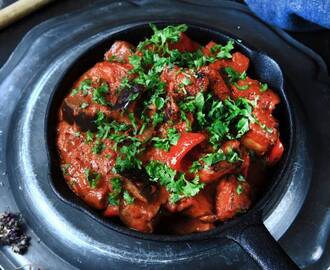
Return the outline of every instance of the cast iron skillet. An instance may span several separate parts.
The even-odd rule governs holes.
[[[89,215],[94,219],[111,229],[124,234],[144,240],[173,242],[182,241],[196,241],[214,238],[227,238],[236,242],[255,260],[262,269],[299,269],[273,238],[263,224],[264,217],[268,215],[276,203],[280,200],[282,195],[290,183],[290,173],[286,169],[289,163],[295,158],[291,150],[295,135],[295,126],[292,115],[292,111],[284,89],[284,79],[280,68],[274,60],[253,48],[253,44],[245,45],[238,39],[234,49],[241,51],[250,58],[251,64],[248,72],[251,76],[265,82],[281,96],[281,102],[275,113],[280,125],[281,138],[285,147],[285,151],[282,159],[272,171],[267,189],[260,198],[247,213],[221,225],[211,231],[181,236],[174,236],[159,234],[146,234],[134,231],[123,226],[116,220],[104,218],[100,213],[90,207],[73,193],[67,185],[60,170],[54,135],[56,131],[57,113],[63,99],[78,77],[97,62],[103,59],[103,54],[115,40],[124,40],[136,44],[152,33],[148,24],[142,24],[124,30],[113,35],[107,40],[100,43],[89,49],[74,62],[63,77],[49,103],[47,111],[47,127],[46,134],[48,146],[48,154],[51,171],[51,186],[59,198],[65,202]],[[188,24],[189,28],[187,34],[193,39],[204,45],[211,40],[224,44],[229,38],[229,36],[202,26]],[[171,23],[166,22],[156,23],[160,28]]]

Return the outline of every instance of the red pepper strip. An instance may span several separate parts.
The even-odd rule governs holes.
[[[108,205],[106,209],[104,210],[103,215],[107,217],[112,217],[119,216],[119,207],[117,206],[112,205]]]
[[[176,145],[172,146],[167,154],[167,165],[174,170],[183,171],[182,167],[181,162],[185,155],[193,148],[197,145],[204,141],[206,138],[205,134],[199,133],[182,133]]]
[[[269,156],[268,157],[267,161],[269,165],[273,165],[279,161],[282,156],[283,152],[284,152],[284,148],[280,140],[278,138],[276,143],[270,152]]]
[[[170,50],[178,49],[180,52],[193,52],[197,50],[200,46],[198,43],[190,39],[186,34],[182,33],[181,34],[179,41],[175,43],[170,43],[169,46]]]

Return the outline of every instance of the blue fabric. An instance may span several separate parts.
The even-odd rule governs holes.
[[[287,30],[298,31],[305,31],[321,29],[322,27],[330,29],[330,0],[245,0],[246,3],[252,11],[265,21],[271,24],[278,26]]]

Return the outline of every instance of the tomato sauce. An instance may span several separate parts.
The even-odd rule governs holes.
[[[284,151],[279,132],[279,124],[272,114],[281,98],[265,84],[248,76],[249,58],[234,49],[234,44],[231,40],[225,46],[212,41],[203,46],[185,35],[186,25],[178,25],[159,30],[153,26],[154,33],[152,37],[143,41],[136,47],[126,41],[115,41],[105,55],[105,59],[86,71],[75,83],[59,108],[56,140],[64,178],[72,191],[89,205],[109,218],[118,217],[125,226],[141,232],[150,233],[161,231],[161,227],[166,227],[166,233],[183,234],[206,231],[248,210],[253,203],[258,189],[266,179],[266,171],[280,160]]]

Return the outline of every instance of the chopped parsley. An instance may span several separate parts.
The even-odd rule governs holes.
[[[239,174],[237,177],[237,180],[241,182],[242,182],[246,181],[243,175]]]
[[[88,107],[89,105],[89,103],[85,102],[83,102],[80,106],[81,109],[84,109]]]
[[[238,153],[232,150],[225,154],[222,149],[218,149],[216,152],[210,153],[204,155],[198,160],[194,161],[189,169],[189,172],[194,173],[196,173],[202,169],[208,169],[209,167],[214,165],[218,163],[218,162],[225,161],[232,163],[239,162],[237,161],[242,161]]]
[[[124,62],[123,59],[118,58],[116,55],[112,55],[106,59],[107,61],[112,62],[116,62],[123,63]]]
[[[132,134],[137,135],[138,129],[137,123],[135,118],[134,113],[129,113],[128,116],[130,120],[134,130],[134,133]]]
[[[142,167],[142,161],[137,157],[144,149],[141,142],[138,139],[129,137],[124,139],[128,139],[128,144],[124,145],[119,148],[119,154],[116,159],[116,163],[114,169],[115,172],[123,172],[123,171],[136,168],[141,169]]]
[[[239,86],[237,82],[234,82],[233,85],[239,90],[245,90],[249,89],[249,85],[248,84],[240,86],[240,84]]]
[[[183,24],[175,26],[166,26],[168,27],[162,29],[158,29],[155,25],[151,24],[150,25],[150,26],[154,32],[150,39],[146,39],[144,42],[140,42],[138,46],[139,51],[140,50],[146,48],[146,46],[151,45],[155,45],[158,51],[165,52],[169,51],[168,47],[168,43],[173,43],[178,42],[180,37],[181,33],[186,31],[188,29],[187,25]]]
[[[67,176],[68,174],[69,176],[68,169],[69,169],[71,165],[69,164],[64,164],[62,165],[61,166],[61,167],[63,174]]]
[[[167,132],[167,137],[163,138],[155,137],[151,138],[154,143],[153,145],[157,148],[162,149],[169,152],[171,145],[176,145],[180,137],[180,135],[176,129],[174,128],[169,128]]]
[[[157,113],[159,112],[155,113],[153,116],[153,120],[152,123],[155,128],[156,126],[164,121],[164,115],[161,113]]]
[[[116,206],[118,206],[119,205],[120,195],[122,191],[122,182],[120,178],[119,177],[115,177],[111,179],[111,187],[112,191],[110,192],[108,196],[108,200],[109,204]]]
[[[268,90],[268,84],[266,83],[260,83],[260,92],[264,92]]]
[[[146,166],[146,171],[149,176],[151,181],[154,181],[165,187],[170,194],[170,200],[172,204],[178,201],[183,198],[195,196],[204,186],[204,183],[200,183],[197,175],[192,181],[187,180],[183,173],[178,173],[166,165],[157,161],[150,161]]]
[[[193,161],[193,162],[190,168],[189,167],[189,172],[192,173],[196,173],[203,168],[203,167],[199,161],[200,160],[197,160]]]
[[[223,69],[230,83],[234,85],[238,90],[245,90],[249,88],[249,86],[248,84],[240,86],[237,82],[240,80],[246,80],[246,76],[247,77],[245,70],[243,73],[240,73],[236,71],[231,67],[228,66]]]
[[[126,204],[133,204],[135,199],[134,198],[128,191],[124,191],[123,196],[123,198]]]
[[[226,156],[224,152],[220,149],[218,149],[220,150],[214,153],[211,153],[207,154],[200,159],[208,166],[211,166],[221,161],[225,161],[226,160]]]
[[[159,110],[163,108],[165,104],[165,101],[163,97],[162,97],[156,96],[158,97],[155,97],[154,103],[157,109]]]
[[[239,196],[244,190],[242,184],[238,184],[237,189],[236,187],[236,192]]]
[[[109,92],[109,88],[107,83],[103,82],[100,86],[95,89],[94,90],[92,94],[92,100],[97,103],[101,105],[109,105],[109,104],[105,98],[105,96],[103,96]]]
[[[88,79],[81,81],[78,87],[73,89],[71,93],[71,96],[75,96],[76,95],[80,92],[83,93],[81,94],[85,96],[87,95],[89,90],[92,89],[92,80]]]
[[[93,141],[94,139],[94,134],[90,131],[88,130],[86,133],[86,140],[85,138],[86,143],[89,143]]]
[[[252,106],[248,100],[244,98],[239,98],[236,100],[227,99],[223,101],[213,98],[211,94],[207,94],[200,92],[194,97],[187,97],[184,101],[179,104],[181,111],[181,117],[186,116],[183,112],[193,112],[200,127],[196,130],[206,128],[210,134],[210,139],[211,144],[216,145],[225,140],[237,139],[243,136],[249,129],[249,124],[257,121],[252,112]]]
[[[247,76],[245,71],[242,73],[240,73],[234,70],[232,67],[228,66],[223,69],[225,73],[228,77],[229,81],[232,83],[237,82],[239,80],[246,80],[246,76]]]
[[[98,183],[101,178],[101,174],[94,172],[91,171],[91,169],[87,168],[84,171],[84,173],[90,187],[92,188],[96,188]]]
[[[102,142],[98,140],[96,140],[94,146],[92,148],[92,153],[95,154],[100,154],[105,148],[105,144]]]
[[[234,42],[233,40],[229,40],[225,46],[220,45],[218,44],[212,47],[211,49],[211,53],[215,54],[216,52],[216,58],[221,59],[228,59],[232,58],[232,56],[230,52],[234,49]]]

